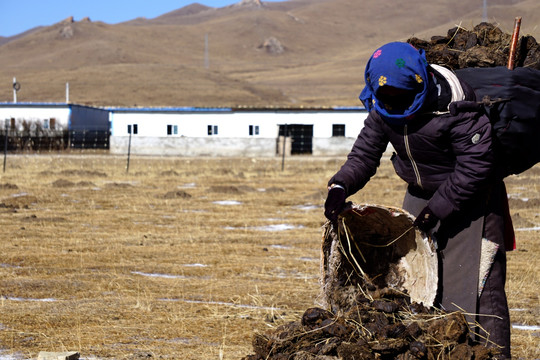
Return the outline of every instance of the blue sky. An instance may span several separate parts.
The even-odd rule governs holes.
[[[18,34],[37,26],[49,26],[71,16],[77,21],[88,16],[93,21],[102,21],[106,23],[113,24],[134,19],[140,17],[153,18],[196,2],[210,7],[221,7],[240,2],[239,0],[128,0],[0,0],[0,36],[8,37]],[[266,1],[279,1],[277,0],[262,0]]]

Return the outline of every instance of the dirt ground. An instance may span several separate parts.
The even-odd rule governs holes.
[[[82,359],[239,359],[251,353],[253,335],[300,318],[307,308],[313,307],[319,291],[318,278],[326,180],[339,168],[345,158],[294,157],[286,159],[283,171],[281,158],[241,159],[154,157],[132,157],[127,174],[125,157],[93,153],[47,154],[34,155],[8,155],[5,172],[0,173],[0,224],[2,231],[0,255],[0,358],[35,359],[40,351],[80,351]],[[508,295],[511,312],[513,351],[514,359],[540,359],[539,299],[540,165],[526,172],[507,179],[511,210],[517,231],[517,250],[508,254]],[[360,192],[351,198],[355,203],[371,203],[400,206],[405,185],[394,173],[389,160],[384,160],[375,178]]]

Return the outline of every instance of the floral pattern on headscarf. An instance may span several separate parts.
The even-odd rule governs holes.
[[[404,123],[413,117],[422,107],[425,101],[427,92],[428,64],[423,50],[418,50],[408,43],[398,42],[393,42],[382,46],[373,53],[366,66],[365,73],[365,79],[366,85],[361,93],[359,97],[368,111],[375,109],[381,116],[390,122],[395,123]],[[397,88],[416,92],[416,95],[410,107],[401,113],[390,112],[386,105],[376,98],[377,90],[382,86],[391,86]]]

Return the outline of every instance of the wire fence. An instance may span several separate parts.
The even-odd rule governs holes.
[[[71,149],[109,149],[110,145],[110,135],[108,131],[96,130],[98,131],[84,130],[60,131],[56,130],[28,131],[20,131],[0,130],[0,142],[4,147],[4,152],[20,152],[65,151]]]
[[[98,150],[111,151],[110,130],[63,130],[26,127],[22,129],[7,126],[0,130],[0,148],[4,148],[4,173],[6,169],[6,157],[11,154],[69,153],[73,150]],[[289,124],[280,124],[275,147],[275,155],[280,157],[282,162],[281,167],[284,171],[286,157],[294,155],[313,155],[313,125]],[[130,130],[129,143],[126,153],[127,157],[126,172],[129,172],[130,157],[132,149],[132,135]],[[225,141],[223,146],[227,146]]]

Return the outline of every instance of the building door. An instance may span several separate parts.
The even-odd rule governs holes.
[[[284,136],[291,139],[291,155],[300,154],[312,154],[313,136],[313,125],[289,124],[279,125],[279,133],[278,135],[281,140]]]

